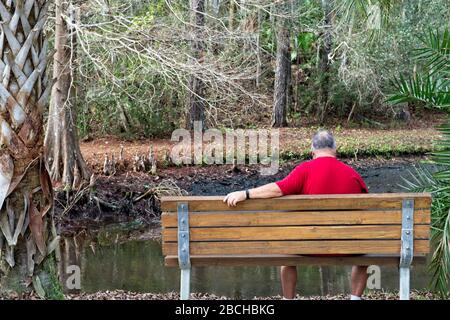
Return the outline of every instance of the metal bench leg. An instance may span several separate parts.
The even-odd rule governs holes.
[[[190,292],[190,275],[191,269],[189,268],[184,268],[186,269],[181,269],[180,289],[180,299],[183,300],[189,300]]]
[[[180,283],[180,300],[188,300],[190,293],[190,277],[191,267],[190,258],[189,243],[190,243],[189,236],[189,220],[188,203],[178,203],[177,209],[178,213],[178,254],[179,264],[181,272]]]
[[[409,300],[410,296],[410,267],[413,259],[414,245],[414,199],[404,199],[402,205],[402,221],[401,242],[400,263],[399,267],[400,283],[399,287],[400,295],[400,300]]]
[[[410,298],[410,268],[408,267],[401,267],[399,268],[400,278],[400,300],[409,300]]]

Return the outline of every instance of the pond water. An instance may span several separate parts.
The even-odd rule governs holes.
[[[119,244],[93,248],[86,246],[82,252],[80,261],[81,273],[81,290],[85,292],[92,292],[119,289],[137,292],[151,292],[164,293],[179,290],[179,268],[164,268],[160,243],[156,241],[131,241]],[[255,296],[274,296],[281,293],[279,273],[279,268],[275,267],[197,267],[192,269],[191,276],[191,288],[192,292],[210,293],[237,298],[251,299]],[[313,266],[299,266],[298,271],[298,284],[297,291],[303,296],[348,293],[349,288],[350,267],[336,266],[319,267]],[[396,267],[381,267],[381,290],[393,290],[398,289],[398,272]],[[417,266],[412,269],[411,289],[422,289],[426,287],[429,281],[425,266]]]
[[[81,291],[90,292],[119,289],[140,292],[164,293],[179,290],[179,268],[164,268],[161,245],[158,241],[131,241],[102,246],[94,245],[88,241],[81,245],[72,239],[65,239],[64,243],[62,268],[73,263],[81,267]],[[252,298],[256,296],[273,296],[281,293],[279,273],[279,268],[275,267],[196,267],[191,271],[191,291],[223,295],[235,298]],[[300,266],[298,270],[298,292],[303,296],[348,293],[350,281],[350,266],[329,266],[325,267],[309,266]],[[402,182],[401,176],[406,176],[414,166],[411,162],[402,164],[368,168],[360,171],[362,175],[372,192],[393,192],[402,190],[398,184]],[[381,290],[398,290],[398,272],[397,267],[381,267]],[[427,273],[426,266],[414,266],[412,270],[411,289],[423,289],[427,287],[429,279]],[[192,194],[214,194],[218,182],[210,181],[196,181],[188,191]],[[241,184],[250,185],[258,185],[261,181],[251,181],[247,180],[235,183],[230,187],[237,189]]]

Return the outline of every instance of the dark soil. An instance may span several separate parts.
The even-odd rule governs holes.
[[[158,199],[155,192],[145,193],[155,185],[154,177],[141,173],[133,173],[135,174],[108,177],[104,176],[98,176],[95,183],[94,187],[87,187],[69,193],[62,191],[56,193],[55,210],[55,215],[58,222],[59,230],[62,235],[73,235],[82,231],[94,233],[106,225],[111,224],[123,223],[132,221],[135,222],[135,226],[145,226],[150,225],[159,219],[160,213],[160,207]]]
[[[158,225],[159,221],[160,211],[158,196],[162,194],[179,193],[179,188],[186,191],[190,195],[224,195],[229,192],[258,186],[284,178],[299,162],[287,162],[281,166],[277,174],[270,176],[260,175],[258,166],[243,166],[234,171],[230,165],[214,166],[202,166],[172,167],[160,170],[157,175],[135,172],[131,172],[115,176],[98,176],[94,186],[85,188],[69,194],[62,192],[57,193],[56,214],[60,231],[63,235],[74,234],[83,231],[93,233],[107,224],[133,222],[133,228],[146,227],[150,225]],[[343,160],[354,167],[362,176],[369,188],[370,192],[398,192],[403,190],[400,185],[403,177],[408,177],[421,160],[425,157],[408,157],[388,160],[382,159],[375,159]],[[168,185],[168,189],[163,192],[157,188],[163,184]]]
[[[230,172],[230,168],[219,170],[220,167],[200,169],[190,175],[181,178],[176,182],[191,195],[224,195],[230,192],[255,187],[282,179],[300,162],[289,162],[282,166],[277,174],[269,176],[261,176],[257,168],[243,168],[240,172],[236,173]],[[344,159],[343,161],[357,170],[363,178],[372,193],[383,192],[399,192],[405,190],[399,185],[403,182],[402,177],[408,177],[421,160],[426,159],[422,157],[410,157],[389,160],[381,159],[368,159],[354,160]]]

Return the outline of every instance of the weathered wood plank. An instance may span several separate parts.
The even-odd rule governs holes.
[[[210,255],[206,256],[191,256],[191,265],[196,266],[272,266],[295,265],[394,265],[398,266],[399,262],[399,255],[382,256],[378,255],[361,255],[345,257],[316,257],[296,255],[231,255],[227,256],[219,255]],[[165,257],[165,266],[170,267],[178,267],[178,257],[174,255]],[[414,256],[412,264],[422,264],[426,262],[426,255]]]
[[[388,194],[351,194],[329,195],[296,195],[270,199],[252,199],[241,202],[235,207],[228,207],[223,201],[224,196],[201,196],[179,197],[161,197],[161,207],[163,212],[176,211],[178,202],[189,202],[189,212],[200,211],[226,211],[259,210],[331,210],[368,209],[372,208],[385,209],[400,209],[402,200],[405,199],[414,199],[416,208],[429,208],[431,203],[431,195],[422,193],[398,193]]]
[[[220,242],[190,242],[190,255],[232,255],[241,254],[245,255],[258,254],[399,254],[401,244],[399,240],[329,240],[325,241],[242,241]],[[414,240],[414,254],[425,254],[429,252],[429,240]],[[163,255],[177,255],[177,243],[167,242],[163,242]]]
[[[323,240],[328,239],[332,240],[355,239],[401,239],[401,225],[387,225],[383,226],[377,225],[368,225],[366,226],[310,226],[294,227],[290,226],[270,227],[241,227],[213,228],[190,228],[190,241],[228,241],[239,240],[237,241],[256,240],[262,241],[269,240]],[[429,239],[429,226],[425,225],[415,226],[414,233],[414,239]],[[178,237],[177,228],[163,229],[163,242],[176,242]]]
[[[288,226],[297,225],[354,225],[377,224],[401,224],[401,211],[359,211],[304,211],[300,212],[296,211],[286,212],[246,212],[242,213],[234,212],[213,212],[203,213],[194,212],[190,213],[189,223],[191,227],[215,227],[248,226],[270,226],[284,225]],[[162,214],[161,220],[164,228],[177,227],[177,213],[173,212],[166,212]],[[415,210],[414,219],[414,224],[430,224],[430,210]]]

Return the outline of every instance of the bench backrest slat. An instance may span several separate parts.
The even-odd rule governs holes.
[[[359,225],[374,224],[378,225],[391,224],[401,224],[401,210],[395,210],[390,211],[384,210],[380,211],[358,210],[353,211],[299,211],[277,212],[254,212],[250,211],[244,212],[194,212],[190,213],[190,218],[189,222],[191,227],[209,227],[272,226],[319,225]],[[430,224],[430,210],[422,209],[415,209],[414,224]],[[170,228],[177,227],[177,212],[165,212],[162,216],[162,223],[165,228]]]
[[[177,211],[177,203],[181,202],[185,202],[189,203],[189,212],[204,211],[244,211],[273,210],[277,211],[290,210],[352,210],[376,208],[377,209],[401,209],[402,200],[407,198],[414,199],[415,203],[415,208],[429,208],[431,203],[431,197],[423,194],[394,193],[392,194],[357,194],[347,195],[303,195],[287,196],[274,199],[252,199],[239,203],[237,207],[228,207],[223,201],[223,197],[219,196],[202,196],[180,197],[165,197],[162,199],[161,208],[163,212]]]
[[[401,238],[401,225],[369,225],[367,226],[289,226],[283,227],[279,226],[257,227],[233,227],[191,228],[190,233],[190,241],[250,241],[273,240],[355,240],[374,239],[378,240],[382,239],[389,240]],[[429,238],[429,226],[425,225],[417,225],[414,231],[415,239],[421,240],[425,240]],[[176,242],[178,234],[176,228],[167,228],[163,234],[163,242]]]

